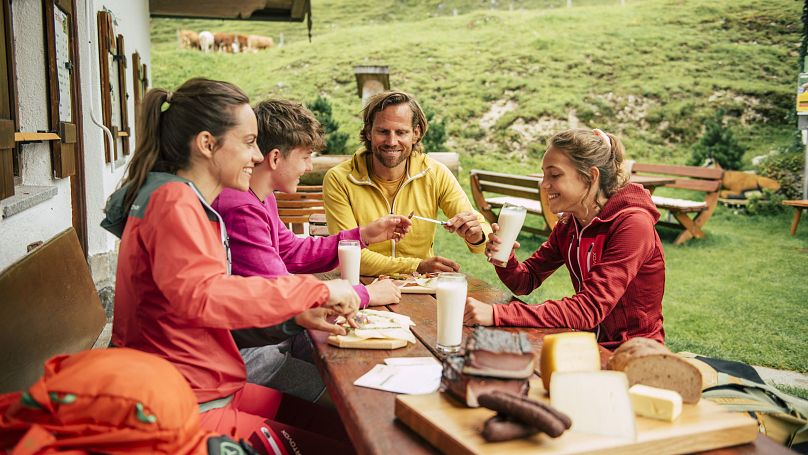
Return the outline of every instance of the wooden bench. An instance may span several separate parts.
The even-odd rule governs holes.
[[[91,348],[105,326],[106,317],[96,290],[88,265],[74,229],[70,228],[35,249],[0,273],[0,366],[0,393],[23,390],[35,382],[44,373],[43,364],[48,358],[60,354],[72,353]]]
[[[527,213],[540,216],[543,221],[543,227],[523,226],[522,231],[548,236],[557,221],[557,216],[544,208],[549,206],[545,195],[540,191],[541,177],[500,173],[480,170],[472,170],[470,174],[470,183],[473,199],[478,209],[489,222],[497,222],[498,215],[493,210],[501,208],[505,203],[523,206],[527,209]]]
[[[703,238],[705,234],[702,228],[711,216],[717,206],[723,173],[723,169],[689,166],[635,163],[632,168],[632,174],[649,175],[665,175],[674,177],[674,182],[666,184],[663,187],[690,190],[704,193],[704,199],[699,201],[658,196],[652,194],[652,199],[658,209],[663,209],[669,212],[676,222],[661,221],[657,224],[676,228],[682,230],[673,244],[680,245],[694,237]]]
[[[312,186],[299,186],[297,192],[293,194],[277,192],[275,194],[281,220],[296,234],[316,236],[327,236],[328,232],[325,222],[322,185],[314,185]]]
[[[782,202],[785,205],[794,207],[796,211],[793,220],[790,232],[792,236],[796,235],[797,229],[801,216],[802,210],[808,208],[808,200],[787,200]]]

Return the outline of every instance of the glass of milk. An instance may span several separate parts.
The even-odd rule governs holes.
[[[526,214],[526,208],[515,205],[505,204],[500,211],[498,219],[499,230],[496,234],[500,239],[502,243],[499,244],[499,250],[492,255],[492,259],[502,262],[507,262],[513,249],[513,245],[523,225]]]
[[[464,311],[467,293],[467,279],[462,273],[446,272],[438,274],[436,295],[437,301],[437,349],[439,353],[447,354],[459,352],[461,348],[463,321]]]
[[[360,276],[360,265],[361,249],[359,240],[340,240],[338,247],[339,271],[340,269],[341,278],[349,281],[351,285],[356,285],[360,284],[359,278]]]

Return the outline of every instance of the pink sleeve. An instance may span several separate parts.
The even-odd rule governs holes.
[[[338,245],[340,240],[359,240],[362,247],[366,246],[361,241],[358,227],[350,230],[342,231],[336,234],[325,237],[298,237],[293,233],[282,223],[277,223],[279,239],[279,249],[282,259],[290,273],[316,273],[330,271],[339,266],[338,255]]]

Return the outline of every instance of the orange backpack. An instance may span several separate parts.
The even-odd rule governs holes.
[[[113,348],[52,357],[45,364],[45,374],[25,392],[17,392],[0,396],[0,452],[10,451],[13,455],[43,454],[69,451],[74,454],[96,453],[115,454],[150,453],[191,454],[205,454],[219,450],[224,453],[251,453],[247,449],[231,440],[200,429],[198,404],[191,388],[179,372],[166,360],[143,352],[124,348]]]

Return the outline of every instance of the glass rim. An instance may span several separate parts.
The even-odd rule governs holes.
[[[458,272],[440,272],[438,275],[438,279],[444,278],[445,279],[457,279],[461,278],[465,280],[466,279],[466,275],[462,273]]]
[[[358,246],[360,245],[360,241],[358,240],[353,240],[347,239],[349,240],[341,240],[339,241],[339,245],[344,245],[351,246],[355,245]]]
[[[506,202],[502,205],[501,209],[507,209],[511,210],[516,209],[527,211],[527,208],[521,205]]]

